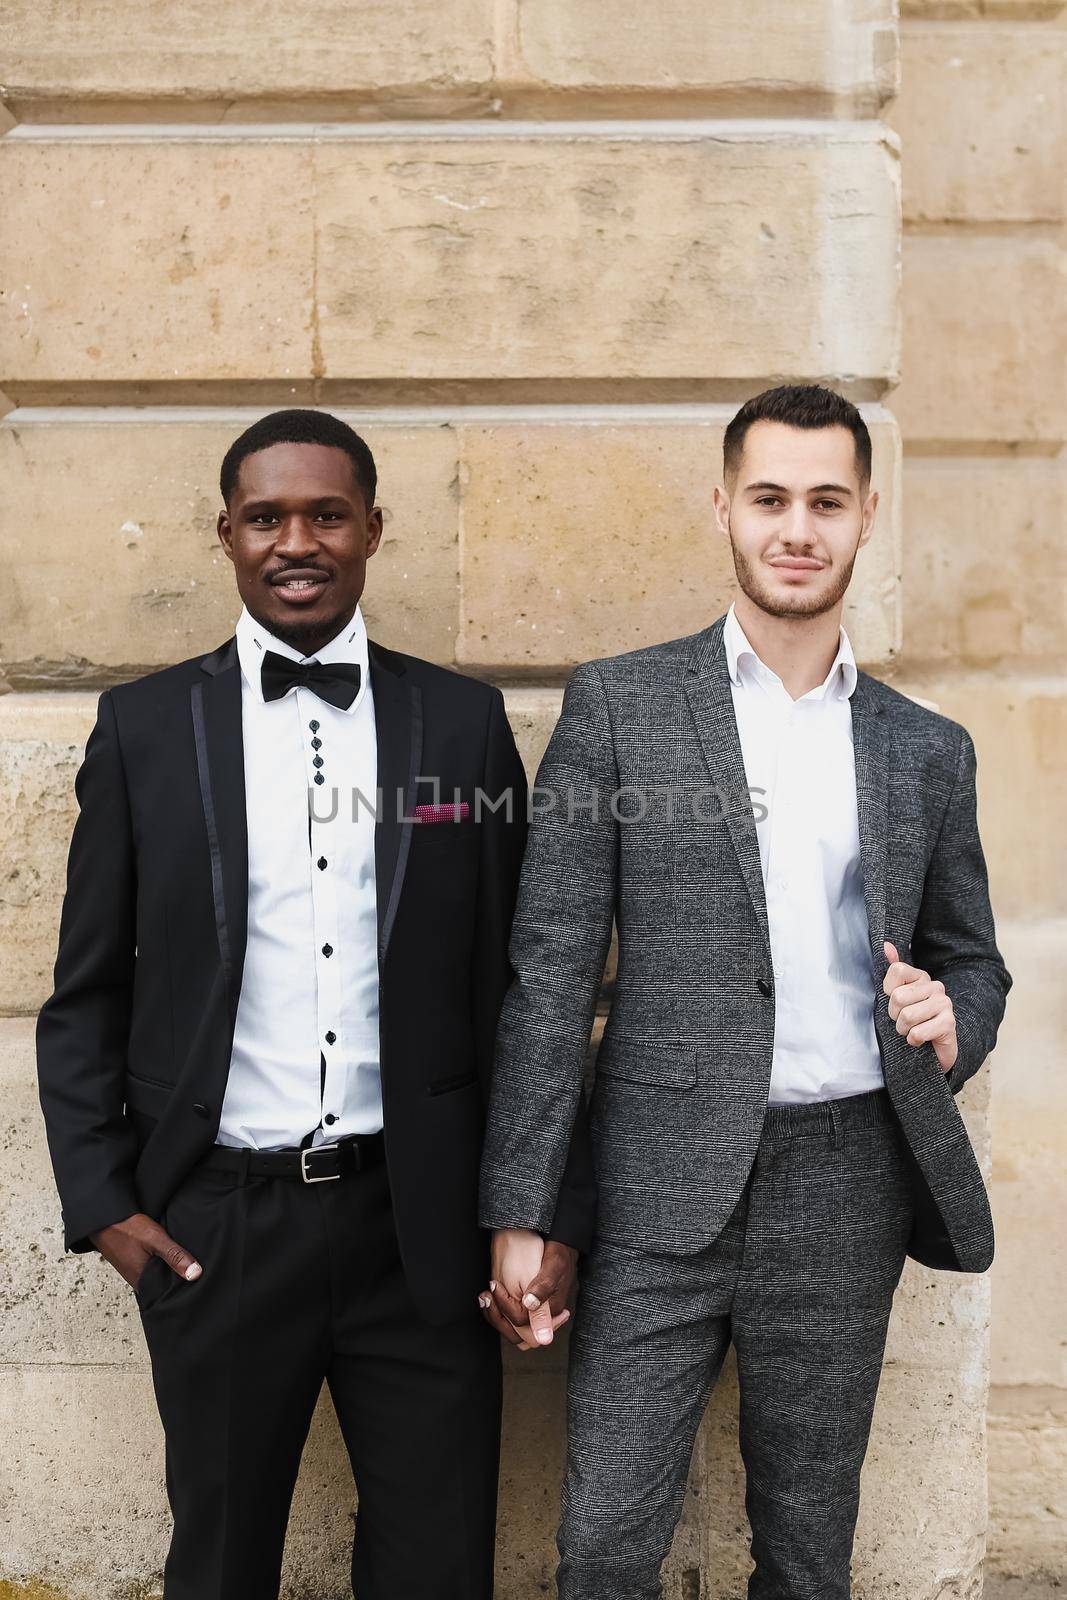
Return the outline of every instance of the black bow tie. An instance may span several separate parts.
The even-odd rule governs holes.
[[[341,709],[347,709],[358,695],[361,679],[360,664],[341,662],[328,664],[296,662],[268,649],[263,659],[261,667],[261,683],[264,701],[271,701],[283,697],[292,686],[306,687],[325,701]]]

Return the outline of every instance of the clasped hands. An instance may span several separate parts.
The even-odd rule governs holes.
[[[557,1329],[569,1320],[576,1287],[578,1254],[575,1248],[552,1240],[544,1241],[540,1234],[524,1229],[501,1229],[493,1234],[489,1288],[480,1292],[477,1300],[487,1321],[508,1342],[524,1352],[550,1345]]]

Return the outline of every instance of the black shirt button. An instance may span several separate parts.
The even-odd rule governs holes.
[[[334,1113],[327,1113],[324,1119],[325,1123],[329,1125],[333,1124],[338,1120]]]
[[[313,720],[309,722],[309,728],[313,733],[317,732],[320,725],[317,720]]]
[[[323,758],[316,755],[313,759],[313,765],[318,768],[321,768],[324,764]]]
[[[317,865],[320,870],[324,870],[328,866],[327,858],[321,855],[317,862]]]
[[[322,951],[323,955],[328,958],[333,954],[333,948],[329,943],[323,944]]]
[[[322,746],[322,741],[318,737],[314,737],[311,742],[312,748],[317,750]]]
[[[315,783],[320,785],[325,781],[323,776],[320,772],[315,774],[315,778],[314,779]]]
[[[757,978],[757,986],[761,993],[766,997],[771,997],[773,986],[772,982],[763,977]]]
[[[336,1040],[336,1034],[331,1030],[326,1033],[325,1036],[326,1042],[332,1045]]]

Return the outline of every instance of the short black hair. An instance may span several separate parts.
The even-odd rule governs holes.
[[[228,505],[235,489],[241,464],[247,456],[279,443],[313,443],[342,449],[351,458],[356,482],[369,509],[373,506],[377,487],[377,473],[372,453],[364,440],[347,424],[329,413],[305,408],[291,408],[272,413],[256,421],[232,442],[223,459],[220,474],[220,488],[224,503]]]
[[[869,483],[872,470],[872,446],[869,430],[856,406],[833,390],[820,385],[786,385],[767,390],[746,401],[729,423],[723,441],[724,472],[727,477],[739,471],[746,434],[754,423],[765,420],[778,422],[800,429],[821,429],[842,425],[852,433],[855,443],[856,459],[861,485]]]

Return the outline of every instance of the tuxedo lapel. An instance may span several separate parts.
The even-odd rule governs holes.
[[[885,958],[882,946],[885,938],[888,807],[888,781],[885,718],[878,700],[876,681],[860,672],[851,699],[860,854],[871,951],[876,974],[885,971]]]
[[[686,694],[713,786],[722,792],[722,806],[725,820],[767,949],[771,946],[760,853],[732,697],[728,666],[722,639],[724,617],[697,636],[688,664],[685,681]]]
[[[200,791],[208,837],[216,928],[231,1017],[236,1018],[247,935],[248,853],[241,700],[241,675],[235,638],[200,660],[203,677],[191,687],[191,701]]]
[[[423,746],[421,693],[398,658],[372,641],[368,643],[377,749],[377,787],[381,794],[380,813],[375,832],[375,870],[377,903],[379,963],[384,961],[406,870],[412,824],[404,819],[413,814]]]

